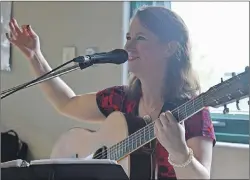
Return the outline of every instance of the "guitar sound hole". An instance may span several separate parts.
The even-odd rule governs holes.
[[[93,159],[107,159],[107,148],[108,147],[104,146],[100,148],[95,152],[95,153],[93,157]]]

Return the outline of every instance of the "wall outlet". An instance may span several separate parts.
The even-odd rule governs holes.
[[[71,60],[75,58],[76,56],[76,52],[75,47],[64,47],[63,50],[63,63],[67,63],[66,62]]]

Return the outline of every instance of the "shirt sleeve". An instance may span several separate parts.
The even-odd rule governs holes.
[[[97,105],[99,109],[106,117],[110,115],[109,114],[115,111],[121,111],[122,109],[125,95],[123,86],[116,86],[105,89],[102,90],[98,92],[97,91],[96,98]]]
[[[204,108],[204,109],[194,115],[185,121],[186,139],[186,140],[190,139],[194,137],[200,136],[207,137],[213,140],[213,145],[215,145],[216,141],[215,133],[214,128],[211,117],[210,118],[210,113],[208,108]]]

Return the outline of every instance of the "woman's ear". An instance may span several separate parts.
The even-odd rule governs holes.
[[[174,41],[172,41],[168,43],[166,49],[165,53],[165,57],[168,58],[172,56],[177,50],[178,46],[178,42]]]

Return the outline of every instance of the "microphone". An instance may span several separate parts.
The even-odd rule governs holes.
[[[82,63],[87,63],[88,65],[99,64],[104,64],[108,63],[115,64],[121,64],[125,63],[128,59],[128,55],[127,51],[126,51],[122,49],[116,49],[109,52],[97,53],[90,55],[80,56],[73,59],[73,62]]]
[[[74,58],[74,59],[67,62],[50,71],[35,79],[27,83],[21,84],[23,85],[18,86],[8,93],[3,96],[1,96],[1,100],[2,99],[20,90],[38,83],[51,78],[58,76],[60,76],[56,74],[63,74],[67,72],[70,72],[75,69],[80,67],[80,69],[84,69],[94,64],[103,64],[107,63],[120,64],[125,63],[128,59],[128,54],[125,50],[121,49],[115,49],[115,50],[108,52],[100,53],[96,53],[92,55],[81,56]],[[65,69],[61,71],[57,71],[57,70],[71,62],[75,62],[80,64]],[[52,72],[56,72],[54,73],[52,75]],[[49,74],[51,74],[50,78]]]

